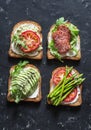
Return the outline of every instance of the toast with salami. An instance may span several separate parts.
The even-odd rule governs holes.
[[[79,30],[76,26],[71,23],[67,21],[66,22],[62,16],[61,18],[57,19],[55,24],[53,24],[50,28],[47,39],[48,39],[48,43],[47,58],[50,59],[57,59],[61,61],[63,59],[76,60],[80,60],[81,58],[81,52],[80,41]]]

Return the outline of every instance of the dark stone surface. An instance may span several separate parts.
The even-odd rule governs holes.
[[[0,130],[61,130],[59,129],[66,130],[90,130],[91,128],[91,72],[91,25],[90,27],[91,21],[91,1],[89,0],[0,0]],[[8,103],[6,99],[8,85],[7,87],[7,83],[9,74],[9,70],[11,66],[17,63],[18,63],[19,59],[15,59],[11,58],[8,57],[8,52],[10,41],[10,34],[12,30],[12,27],[18,22],[22,20],[27,20],[25,19],[33,20],[39,22],[43,28],[43,34],[44,38],[43,41],[44,53],[43,60],[41,61],[29,60],[32,64],[36,65],[40,70],[42,75],[42,92],[43,98],[41,102],[42,103],[27,103],[23,102],[18,104],[10,103]],[[48,106],[46,102],[46,95],[48,94],[49,86],[49,78],[50,80],[52,70],[59,66],[61,66],[66,65],[66,64],[70,66],[74,66],[78,71],[84,73],[84,77],[86,77],[86,80],[83,85],[83,91],[82,95],[83,99],[83,103],[81,107],[74,108],[61,106],[56,108],[51,106]],[[47,34],[50,26],[54,23],[57,18],[61,17],[62,16],[74,23],[76,25],[77,25],[80,30],[81,42],[82,58],[80,62],[74,61],[64,61],[64,63],[60,63],[59,61],[53,61],[55,60],[49,61],[46,58],[46,56]]]

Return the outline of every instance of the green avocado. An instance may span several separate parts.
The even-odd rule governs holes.
[[[28,97],[29,96],[30,96],[34,93],[37,88],[40,77],[40,73],[34,68],[30,67],[26,68],[23,68],[11,77],[11,81],[10,90],[11,96],[15,101],[17,103],[22,100]]]

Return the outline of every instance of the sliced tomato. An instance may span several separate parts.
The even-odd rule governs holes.
[[[70,102],[74,100],[76,98],[77,94],[77,88],[75,88],[64,100],[64,102]]]
[[[66,71],[65,67],[61,67],[63,68],[59,68],[53,75],[53,83],[56,85],[62,80],[64,76]],[[72,76],[72,74],[70,72],[67,77],[68,78]]]
[[[63,78],[65,74],[66,70],[66,68],[64,67],[62,67],[58,69],[54,72],[52,79],[54,84],[57,85]],[[67,103],[72,101],[73,100],[74,100],[77,95],[77,88],[75,88],[64,100],[64,102],[68,102]],[[67,77],[68,78],[72,76],[72,73],[69,73]]]
[[[30,30],[28,30],[24,32],[20,35],[23,37],[23,38],[25,42],[26,48],[20,46],[20,48],[23,52],[28,53],[35,50],[39,47],[40,43],[40,39],[38,35],[34,32]]]
[[[62,80],[65,73],[65,68],[61,68],[63,69],[59,69],[54,73],[53,77],[53,81],[56,86],[61,80]]]

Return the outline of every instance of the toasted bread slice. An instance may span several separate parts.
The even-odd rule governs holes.
[[[39,91],[38,95],[34,98],[27,98],[21,101],[35,102],[37,102],[41,101],[42,97],[41,88],[41,84],[42,80],[40,76],[39,84],[38,82]],[[8,88],[7,100],[10,102],[14,102],[14,99],[11,98],[10,90],[9,89],[10,89],[11,79],[9,76],[8,83]],[[33,65],[32,64],[28,64],[24,67],[32,67],[36,69],[36,71],[37,69],[39,73],[40,73],[39,69]],[[11,67],[10,72],[13,71],[13,70],[15,66],[15,65]]]
[[[41,44],[42,46],[42,35],[41,31],[42,33],[42,28],[37,22],[31,21],[22,21],[18,23],[17,23],[13,28],[10,39],[12,39],[13,36],[17,28],[22,25],[25,24],[31,25],[31,24],[37,27],[38,31],[39,35],[40,33]],[[43,55],[43,50],[39,51],[38,53],[39,54],[35,56],[31,56],[25,55],[23,56],[15,53],[15,51],[14,53],[11,46],[11,42],[10,45],[10,47],[8,53],[10,57],[17,58],[23,58],[34,59],[38,60],[42,59]]]
[[[80,48],[77,55],[75,56],[66,56],[62,57],[62,59],[75,60],[80,60],[81,58],[81,53],[80,40],[80,36],[78,36],[77,43],[78,43]],[[51,54],[50,49],[48,49],[47,52],[47,58],[50,59],[56,59],[56,57],[55,56]],[[50,28],[47,38],[48,43],[49,45],[49,41],[51,34],[50,34],[55,25],[54,23]],[[68,24],[70,24],[69,21]]]
[[[79,86],[80,90],[80,94],[78,96],[78,100],[75,102],[71,104],[60,104],[60,105],[73,106],[80,106],[82,103],[82,85]],[[50,87],[49,94],[51,90],[51,88],[53,84],[52,77],[50,80]],[[55,69],[52,73],[52,75],[59,69],[63,67],[59,67]],[[77,71],[78,70],[73,69],[74,72],[78,74],[80,73]],[[49,99],[47,100],[48,104],[52,104],[52,103]]]

